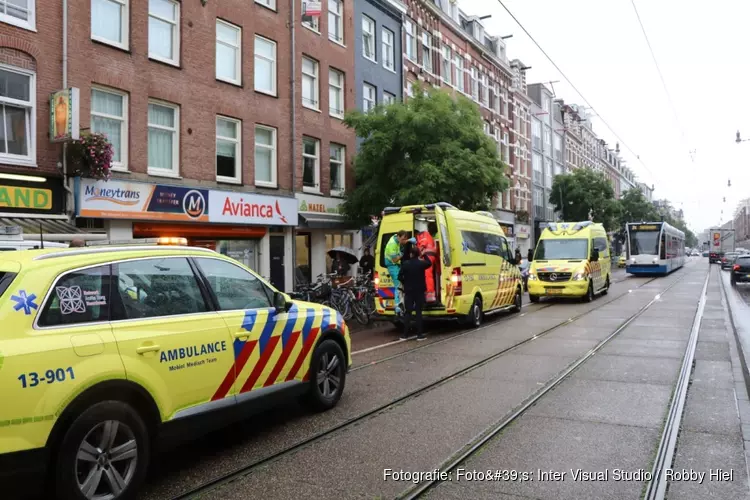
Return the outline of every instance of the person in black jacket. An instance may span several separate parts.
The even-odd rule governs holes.
[[[431,264],[430,260],[423,256],[415,246],[410,247],[410,259],[403,261],[401,267],[401,282],[403,286],[405,295],[404,300],[405,307],[404,324],[404,329],[401,339],[407,339],[410,328],[411,312],[414,311],[416,318],[417,340],[424,340],[426,337],[422,330],[422,311],[425,301],[426,282],[425,279],[425,270],[430,268]]]
[[[373,256],[371,255],[369,246],[364,249],[364,254],[361,258],[359,264],[359,270],[363,275],[367,275],[372,273],[374,269],[375,260]]]

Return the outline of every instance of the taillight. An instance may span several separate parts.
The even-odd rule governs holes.
[[[740,266],[738,265],[734,265],[733,268],[734,271],[736,271],[740,269]]]
[[[454,295],[462,295],[462,281],[461,268],[459,267],[453,269],[451,277],[451,281],[453,286],[454,291]]]
[[[379,273],[376,271],[374,271],[373,276],[373,280],[374,286],[377,290],[379,287]]]

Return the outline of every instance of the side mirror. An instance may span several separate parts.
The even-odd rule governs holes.
[[[592,252],[591,259],[589,259],[593,262],[597,262],[599,259],[599,253],[598,249],[593,249]]]
[[[288,300],[288,298],[283,292],[276,291],[274,294],[274,306],[277,313],[286,312],[291,308],[292,302]]]

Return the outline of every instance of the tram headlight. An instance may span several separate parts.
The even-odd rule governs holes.
[[[652,261],[653,264],[657,264],[659,259],[658,258],[654,258]]]

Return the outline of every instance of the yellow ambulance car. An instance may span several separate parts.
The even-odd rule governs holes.
[[[0,497],[9,499],[14,484],[25,490],[43,485],[45,477],[52,478],[44,498],[78,499],[132,499],[147,470],[152,442],[167,431],[206,416],[234,418],[258,411],[287,398],[302,396],[315,410],[327,410],[339,402],[351,360],[349,331],[341,316],[327,306],[292,300],[236,261],[208,249],[173,246],[139,246],[103,247],[3,252],[0,261],[0,433]]]
[[[574,223],[551,223],[544,229],[536,246],[528,278],[528,294],[531,302],[537,302],[543,296],[581,297],[590,302],[596,294],[607,294],[611,281],[611,257],[607,234],[602,224],[585,221]]]
[[[432,204],[385,208],[379,229],[375,253],[376,312],[381,317],[399,323],[394,304],[394,283],[386,266],[385,247],[398,232],[403,230],[408,232],[409,237],[415,236],[415,224],[426,225],[435,242],[438,257],[431,269],[435,285],[436,301],[425,305],[423,316],[433,319],[458,319],[467,325],[480,326],[484,315],[509,310],[520,311],[523,293],[521,275],[502,229],[494,218],[488,212],[470,212],[459,210],[447,203],[442,202]],[[403,292],[399,298],[403,302]]]

